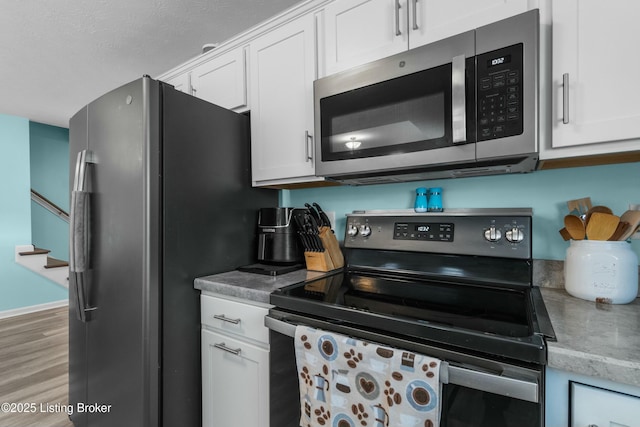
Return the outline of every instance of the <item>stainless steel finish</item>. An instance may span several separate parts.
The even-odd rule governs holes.
[[[395,0],[395,35],[397,36],[401,36],[402,34],[400,27],[400,11],[401,7],[400,0]]]
[[[478,161],[505,158],[524,157],[535,160],[526,164],[517,164],[511,163],[511,172],[528,171],[534,170],[537,164],[540,132],[539,125],[539,96],[540,84],[539,57],[540,53],[539,40],[540,25],[539,20],[539,11],[535,9],[495,23],[476,29],[476,56],[518,43],[523,43],[523,74],[522,78],[523,90],[523,109],[522,116],[524,120],[523,134],[480,142],[476,142],[476,153]],[[533,166],[529,169],[524,169],[528,166]]]
[[[313,137],[309,132],[307,129],[305,132],[305,151],[306,161],[312,161],[313,159]]]
[[[468,163],[475,163],[475,146],[471,144],[461,144],[451,148],[445,148],[386,156],[322,162],[320,100],[323,98],[357,89],[395,78],[451,63],[452,58],[461,55],[471,58],[474,54],[474,32],[471,31],[404,52],[314,81],[314,121],[316,140],[315,149],[316,175],[325,176],[348,183],[362,184],[403,181],[422,179],[424,173],[408,175],[400,169],[420,167],[426,169],[430,166],[445,164]],[[349,180],[348,176],[343,175],[360,173],[368,175],[363,179]],[[397,171],[399,176],[376,176],[381,172]],[[451,175],[450,171],[438,171],[436,175]]]
[[[225,271],[254,262],[256,206],[277,206],[277,192],[250,188],[248,119],[175,90],[170,86],[145,77],[107,93],[82,109],[70,120],[70,155],[73,162],[80,151],[87,150],[94,155],[95,166],[88,164],[86,185],[91,221],[91,262],[86,263],[83,283],[70,274],[69,360],[69,404],[102,402],[113,405],[111,412],[104,414],[77,412],[71,417],[76,427],[107,427],[132,423],[141,427],[165,425],[200,425],[201,409],[200,333],[199,292],[193,288],[193,277]],[[74,291],[84,285],[86,306],[98,306],[85,323],[75,318],[75,307],[82,303]],[[233,204],[234,210],[228,209],[223,201]],[[224,223],[224,234],[218,231]]]
[[[241,348],[233,349],[226,346],[224,342],[222,343],[218,343],[214,344],[214,347],[219,349],[237,356],[239,356],[241,352]]]
[[[570,121],[569,114],[569,73],[564,73],[563,76],[563,123],[567,125]]]
[[[220,314],[222,315],[213,315],[212,317],[215,319],[234,324],[239,324],[241,321],[240,317],[235,319],[226,317],[224,314]]]
[[[413,8],[413,24],[412,26],[413,30],[418,30],[419,28],[417,18],[417,6],[418,0],[412,0]]]
[[[78,319],[83,322],[88,322],[87,312],[96,309],[88,306],[86,274],[90,259],[90,228],[89,197],[90,193],[87,189],[88,176],[87,178],[88,165],[95,162],[94,157],[90,151],[85,149],[79,152],[77,156],[71,196],[70,229],[70,249],[69,270],[74,280],[70,280],[70,290],[76,303],[73,305]]]
[[[316,323],[325,323],[325,329],[348,334],[352,336],[388,345],[392,345],[440,358],[447,362],[441,367],[441,376],[447,380],[442,382],[459,385],[531,402],[537,403],[539,399],[539,381],[537,373],[531,370],[498,362],[490,361],[452,351],[444,350],[389,337],[384,335],[320,321],[308,319],[308,324],[302,316],[292,316],[282,313],[283,317],[296,317],[295,323],[278,319],[271,314],[265,317],[265,326],[271,330],[290,337],[295,337],[296,324],[306,324],[317,328]],[[281,315],[276,309],[271,311],[276,315]],[[478,369],[471,369],[475,365]]]
[[[452,60],[452,135],[453,143],[461,143],[466,141],[466,109],[465,86],[465,55],[457,55]]]
[[[345,237],[344,246],[350,248],[412,251],[499,257],[518,259],[531,259],[531,232],[532,210],[524,208],[506,208],[504,209],[465,209],[428,213],[416,213],[410,210],[374,211],[358,211],[347,215],[346,225],[347,229],[354,227],[359,230],[359,234]],[[398,240],[393,239],[395,225],[399,223],[416,224],[448,223],[453,224],[453,241]],[[522,239],[518,242],[510,242],[501,237],[506,233],[515,229],[522,233]],[[362,229],[369,229],[369,235],[363,235]]]
[[[447,178],[482,176],[498,174],[530,172],[537,167],[539,146],[539,13],[537,9],[486,26],[357,67],[314,81],[314,124],[316,138],[316,174],[346,184],[359,185]],[[524,132],[519,135],[479,142],[462,144],[462,111],[456,112],[454,146],[416,152],[341,160],[322,161],[321,111],[320,104],[321,99],[436,67],[446,64],[451,64],[454,57],[458,65],[462,58],[469,58],[518,43],[524,44],[523,101]],[[460,99],[461,86],[457,85],[455,97]],[[453,100],[454,105],[460,105],[460,101]]]
[[[471,370],[454,366],[449,366],[449,382],[454,384],[488,392],[521,400],[538,403],[539,388],[537,383]]]

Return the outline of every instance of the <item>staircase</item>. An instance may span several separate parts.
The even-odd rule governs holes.
[[[46,249],[35,248],[33,245],[19,245],[15,247],[15,262],[68,289],[68,277],[69,275],[68,262],[56,259],[49,256],[50,251]]]

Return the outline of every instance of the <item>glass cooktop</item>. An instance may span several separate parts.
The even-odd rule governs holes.
[[[280,309],[337,323],[365,327],[455,347],[539,363],[543,363],[546,358],[543,338],[536,333],[531,292],[531,288],[508,289],[405,277],[401,275],[351,272],[341,272],[283,288],[271,294],[271,303]]]

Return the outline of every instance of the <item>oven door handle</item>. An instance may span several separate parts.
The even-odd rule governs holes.
[[[507,377],[506,376],[474,370],[453,365],[444,361],[441,364],[440,376],[441,382],[450,384],[457,385],[508,397],[535,403],[539,403],[539,386],[537,382]],[[275,332],[291,337],[295,337],[296,325],[291,323],[276,319],[269,316],[265,316],[264,325]]]
[[[448,368],[448,375],[449,383],[508,397],[535,403],[539,403],[539,387],[538,383],[525,380],[517,379],[495,374],[467,369],[456,366],[450,364]]]

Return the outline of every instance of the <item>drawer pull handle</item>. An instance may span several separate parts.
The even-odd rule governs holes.
[[[215,347],[226,352],[233,354],[237,356],[241,353],[241,348],[234,349],[227,347],[225,343],[224,342],[222,343],[218,343],[214,344],[214,348]]]
[[[242,321],[241,320],[240,318],[234,319],[226,317],[224,314],[220,314],[222,315],[213,315],[213,318],[216,319],[237,325],[238,324]]]

